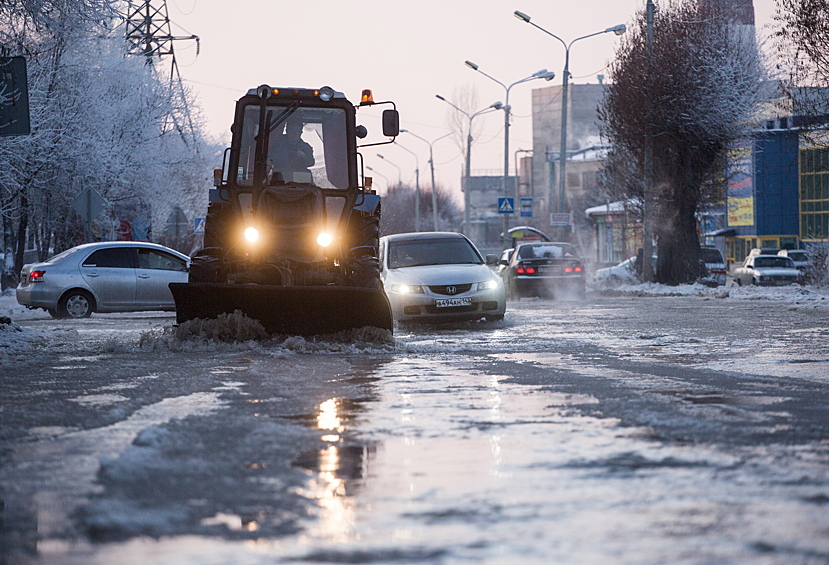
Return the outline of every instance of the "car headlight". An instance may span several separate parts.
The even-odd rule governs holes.
[[[500,279],[492,279],[484,282],[479,282],[477,286],[477,290],[479,291],[493,289],[497,289],[500,284]]]
[[[397,292],[403,294],[424,294],[422,287],[419,285],[407,285],[403,284],[401,285],[392,285],[391,289],[393,292]]]

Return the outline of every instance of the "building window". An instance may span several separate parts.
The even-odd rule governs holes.
[[[800,224],[800,238],[805,241],[812,240],[826,239],[829,235],[829,147],[801,149],[799,162]]]

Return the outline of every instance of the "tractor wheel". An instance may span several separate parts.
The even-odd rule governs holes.
[[[358,248],[356,253],[352,253],[352,259],[349,266],[347,280],[349,285],[364,288],[382,288],[382,282],[380,277],[379,260],[376,255],[379,244],[379,208],[375,214],[356,213],[352,220],[352,240],[354,248]],[[372,248],[374,253],[369,253],[367,248]]]
[[[353,237],[353,247],[372,247],[376,250],[379,246],[379,237],[380,231],[379,226],[380,220],[379,209],[376,214],[370,214],[358,212],[354,216]]]
[[[221,274],[221,258],[215,255],[219,250],[214,247],[209,249],[203,249],[195,253],[190,263],[189,282],[194,283],[218,283],[225,282]]]
[[[77,319],[89,317],[95,308],[95,303],[94,299],[87,291],[80,289],[74,289],[65,293],[59,301],[57,311],[58,317],[63,318]]]
[[[232,209],[230,204],[209,203],[205,224],[204,243],[205,248],[209,247],[228,248],[231,246],[230,235],[230,230]]]
[[[350,271],[348,279],[348,283],[352,286],[363,288],[382,288],[382,282],[380,277],[379,260],[375,257],[371,255],[363,255],[352,259],[350,266]]]

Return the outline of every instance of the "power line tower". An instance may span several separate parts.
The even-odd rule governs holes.
[[[164,128],[174,127],[187,143],[189,137],[185,135],[183,124],[187,124],[192,139],[193,135],[193,126],[175,54],[174,41],[196,41],[196,56],[199,52],[199,37],[195,35],[183,36],[172,35],[166,0],[127,0],[126,12],[124,16],[126,27],[126,38],[134,52],[145,56],[147,64],[154,65],[156,60],[161,61],[167,56],[170,61],[169,90],[173,109],[169,119],[165,121]]]

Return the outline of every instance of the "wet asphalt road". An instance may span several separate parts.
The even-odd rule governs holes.
[[[0,366],[0,563],[477,563],[829,563],[829,306],[712,298],[592,296],[576,302],[528,300],[510,304],[505,323],[396,328],[394,340],[358,335],[349,340],[278,340],[256,345],[181,344],[160,329],[173,323],[166,315],[105,315],[78,322],[38,319],[21,323],[42,333],[41,342],[23,355],[8,357]]]

